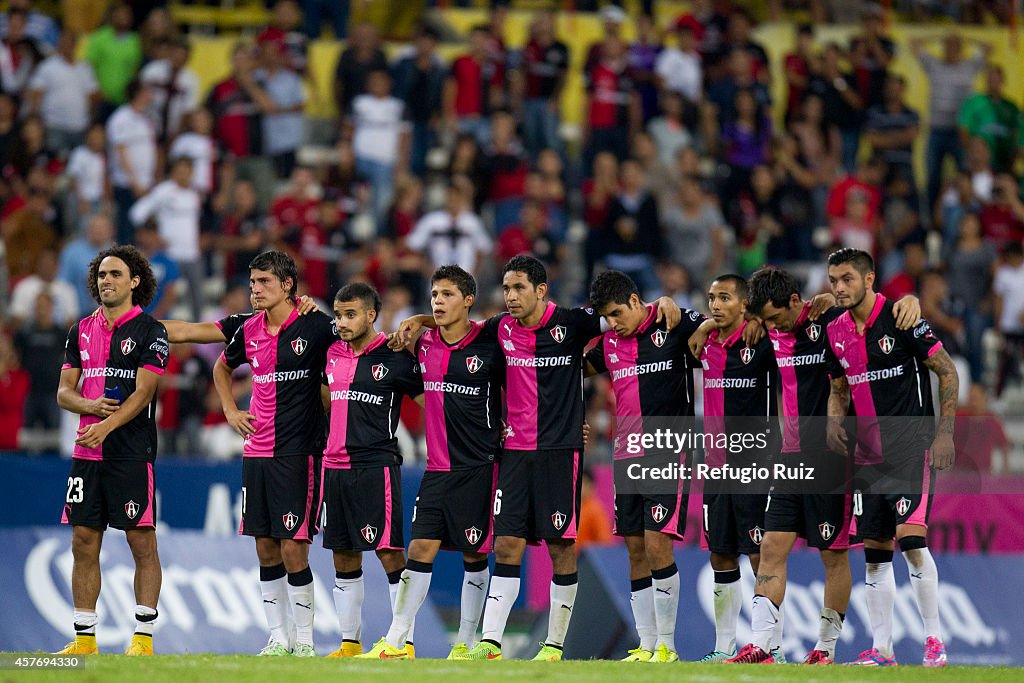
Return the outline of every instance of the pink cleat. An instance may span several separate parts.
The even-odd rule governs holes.
[[[736,656],[725,660],[725,663],[750,664],[774,664],[775,660],[771,654],[766,652],[760,648],[751,644],[746,644],[739,652]]]
[[[809,665],[827,665],[834,664],[834,661],[829,657],[827,652],[822,650],[811,650],[806,656],[803,663]]]
[[[933,637],[928,637],[926,641],[924,658],[922,664],[925,667],[930,667],[935,668],[948,666],[946,648],[943,642],[937,638]]]
[[[861,653],[856,661],[848,663],[848,665],[855,666],[873,666],[877,667],[898,666],[895,657],[886,657],[876,648],[872,648]]]

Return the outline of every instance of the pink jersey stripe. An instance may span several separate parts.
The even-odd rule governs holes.
[[[385,503],[383,528],[381,532],[380,540],[377,546],[376,550],[391,550],[402,549],[402,546],[394,546],[390,545],[392,529],[393,499],[390,467],[384,467],[384,497]]]
[[[138,524],[139,527],[155,527],[155,488],[153,464],[147,462],[147,494],[146,509]]]
[[[539,437],[537,408],[539,403],[538,372],[537,367],[514,367],[510,365],[507,369],[506,396],[509,430],[504,446],[505,450],[536,450]],[[536,358],[536,328],[526,329],[513,322],[508,340],[515,346],[514,358]],[[554,311],[554,305],[550,303],[544,319],[549,319]]]
[[[246,439],[243,445],[243,457],[273,457],[276,443],[277,389],[277,381],[254,381],[259,376],[274,372],[278,362],[277,353],[278,336],[269,334],[266,325],[266,312],[261,312],[245,322],[243,326],[243,337],[246,347],[245,352],[253,371],[254,379],[249,411],[256,417],[254,424],[256,432]]]
[[[299,532],[293,536],[293,540],[298,540],[311,542],[309,531],[310,523],[310,515],[312,512],[312,503],[314,495],[314,460],[311,454],[307,461],[307,472],[308,476],[307,487],[307,495],[304,510],[304,514],[299,524],[300,528]]]
[[[790,364],[779,363],[783,409],[783,438],[782,453],[794,453],[801,451],[800,426],[800,412],[798,396],[798,384],[796,368]],[[793,358],[796,342],[796,337],[794,332],[784,333],[772,330],[769,334],[774,346],[774,352],[777,359]],[[808,303],[796,324],[800,325],[807,315]]]
[[[488,516],[488,527],[487,534],[480,547],[479,552],[485,554],[493,553],[494,541],[494,515],[489,513]],[[496,462],[492,467],[492,483],[490,501],[490,509],[493,513],[494,505],[494,499],[497,491],[498,473],[498,465]]]
[[[676,540],[682,541],[684,537],[678,531],[679,519],[681,514],[685,515],[685,510],[682,510],[683,502],[683,496],[684,480],[680,478],[677,485],[677,491],[673,513],[662,528],[662,533],[670,536]],[[681,464],[685,464],[685,458],[681,460]]]
[[[580,503],[578,490],[580,467],[581,452],[574,449],[573,454],[574,467],[573,465],[573,493],[574,497],[572,515],[568,526],[566,532],[562,537],[564,539],[575,539],[578,534],[578,522]]]
[[[922,490],[919,504],[911,516],[907,519],[906,524],[918,525],[927,528],[928,524],[927,522],[931,483],[931,473],[929,463],[930,456],[929,451],[925,451],[923,461]]]
[[[642,456],[644,453],[634,454],[628,453],[631,434],[643,434],[643,417],[640,393],[640,377],[635,371],[622,378],[613,381],[613,389],[616,401],[616,409],[615,451],[612,457],[617,460]],[[622,338],[612,331],[607,331],[605,335],[604,344],[605,364],[607,368],[617,370],[629,367],[635,368],[639,359],[639,345],[637,336]]]
[[[445,414],[445,392],[440,390],[425,391],[425,421],[427,452],[427,471],[451,471],[451,457],[448,444],[447,422]],[[425,341],[430,342],[429,351],[421,357],[423,365],[422,372],[424,383],[443,383],[448,372],[452,349],[440,337],[440,331],[432,330]],[[472,329],[467,337],[474,334]]]
[[[98,309],[92,314],[79,322],[79,345],[82,356],[82,369],[105,368],[109,362],[111,340],[113,335],[113,330],[109,329],[100,309]],[[103,396],[106,383],[106,376],[89,376],[85,374],[81,388],[81,396],[92,401]],[[72,457],[88,460],[98,461],[103,459],[102,445],[96,448],[87,448],[76,444]],[[91,415],[81,415],[79,425],[79,432],[91,425],[100,422],[101,418]]]

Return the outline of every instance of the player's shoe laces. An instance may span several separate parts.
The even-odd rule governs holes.
[[[407,641],[404,647],[404,650],[407,654],[407,659],[415,659],[415,647],[413,643]]]
[[[924,658],[922,664],[925,667],[945,667],[948,663],[945,645],[942,641],[934,637],[928,637],[926,642]]]
[[[314,647],[312,644],[304,643],[297,643],[294,648],[292,654],[297,657],[316,657],[317,655]]]
[[[660,644],[649,661],[653,663],[668,663],[680,661],[677,652],[668,648],[665,644]]]
[[[715,650],[710,652],[699,660],[700,663],[721,663],[737,655],[736,651],[729,653],[722,651]]]
[[[408,654],[406,650],[395,648],[388,644],[385,638],[381,638],[373,647],[371,650],[366,653],[356,656],[357,659],[408,659]]]
[[[897,664],[895,657],[886,657],[876,648],[872,648],[861,653],[857,660],[848,663],[848,665],[855,666],[896,666]]]
[[[785,654],[781,647],[777,647],[773,648],[770,653],[773,658],[775,664],[787,664],[788,662]]]
[[[446,659],[449,660],[461,659],[471,651],[465,643],[460,642],[454,645]]]
[[[123,654],[130,656],[153,656],[154,652],[152,640],[152,636],[147,634],[141,634],[135,633],[132,637],[131,641]]]
[[[544,643],[540,643],[541,648],[537,655],[531,661],[561,661],[562,657],[562,650],[561,648]]]
[[[501,647],[485,641],[480,641],[474,648],[463,655],[453,657],[453,659],[462,660],[501,660],[502,656]]]
[[[96,636],[92,634],[78,634],[73,641],[69,642],[62,650],[53,653],[57,655],[85,655],[98,654],[98,649],[96,641]]]
[[[805,657],[803,664],[812,665],[827,665],[835,663],[828,655],[827,651],[819,650],[811,650]]]
[[[337,649],[326,656],[328,658],[347,658],[356,656],[362,654],[362,647],[360,642],[352,641],[342,641],[341,645]]]
[[[286,645],[276,641],[271,640],[258,654],[258,656],[289,656],[293,653]]]
[[[654,654],[652,651],[646,650],[640,647],[628,651],[627,656],[620,661],[627,662],[647,662],[651,660]]]
[[[751,644],[745,644],[736,656],[725,660],[726,663],[741,664],[775,664],[775,660],[771,655],[760,648]]]

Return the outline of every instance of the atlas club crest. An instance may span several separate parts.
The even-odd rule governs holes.
[[[885,335],[880,339],[878,343],[881,351],[887,355],[890,354],[894,347],[894,340],[890,335]]]
[[[898,501],[896,505],[896,510],[898,515],[902,516],[906,515],[909,510],[911,505],[911,501],[905,497],[901,497]]]
[[[740,352],[740,359],[745,365],[750,363],[753,359],[755,354],[755,350],[750,347],[744,347]]]
[[[291,348],[295,354],[301,356],[308,346],[308,342],[300,337],[301,338],[297,338],[291,342]]]
[[[566,516],[559,511],[557,511],[551,515],[551,519],[554,527],[558,530],[562,529],[566,522]]]
[[[561,325],[557,325],[550,330],[551,337],[558,343],[560,343],[564,340],[566,333],[566,328]]]
[[[373,542],[377,535],[377,528],[368,524],[360,530],[361,535],[367,543],[373,543]]]
[[[816,323],[811,323],[807,328],[806,332],[808,337],[812,342],[816,342],[820,338],[821,326]]]
[[[748,534],[751,539],[756,545],[760,546],[763,539],[764,530],[760,526],[756,526],[748,531]]]
[[[475,355],[466,359],[466,365],[468,372],[475,373],[482,369],[484,364],[482,360],[477,356]]]
[[[139,511],[139,506],[134,500],[129,500],[124,506],[126,515],[130,519],[134,519]]]
[[[667,332],[663,330],[658,330],[651,334],[651,338],[652,342],[656,347],[661,348],[667,340]]]
[[[371,366],[371,371],[373,378],[377,381],[381,380],[389,373],[388,369],[385,365],[381,364]]]
[[[665,519],[668,513],[668,509],[664,506],[659,503],[651,508],[651,512],[652,518],[656,523],[660,523],[661,521]]]
[[[133,339],[129,337],[129,338],[122,340],[120,347],[123,355],[128,355],[132,352],[136,345]]]
[[[822,539],[826,541],[830,540],[835,532],[835,526],[827,522],[824,522],[818,525],[819,533]]]
[[[288,512],[282,516],[282,520],[286,530],[291,531],[294,529],[298,522],[298,516],[291,512]]]
[[[482,536],[482,531],[478,528],[476,526],[465,529],[465,535],[470,545],[476,545],[480,540]]]

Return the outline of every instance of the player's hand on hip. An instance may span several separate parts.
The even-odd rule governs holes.
[[[955,461],[955,449],[952,437],[948,434],[941,434],[936,436],[932,443],[928,453],[929,465],[935,469],[940,470],[946,470],[951,468]]]
[[[75,441],[76,444],[87,448],[96,448],[100,446],[106,438],[108,431],[102,422],[89,425],[87,427],[78,430],[78,437]]]
[[[906,330],[915,326],[921,318],[920,300],[916,296],[908,295],[903,297],[895,303],[893,311],[896,318],[897,329]]]
[[[836,305],[836,298],[830,293],[823,293],[815,296],[811,301],[811,306],[808,314],[808,318],[813,321],[818,319],[821,315],[825,313]]]
[[[663,296],[656,301],[657,307],[657,313],[656,322],[660,323],[663,319],[665,322],[666,330],[669,331],[680,323],[682,316],[682,312],[678,305],[669,297]]]
[[[827,444],[829,449],[840,455],[847,455],[848,451],[848,436],[845,428],[838,422],[829,420],[827,431]]]
[[[317,304],[309,295],[304,295],[297,300],[297,312],[299,316],[301,316],[320,310]]]
[[[102,396],[90,402],[92,403],[88,414],[104,419],[115,412],[120,409],[120,402],[116,399]]]
[[[765,330],[760,321],[756,319],[750,319],[744,329],[742,335],[745,345],[750,346],[756,345],[765,335]]]
[[[225,415],[229,424],[240,436],[247,437],[255,433],[256,429],[253,423],[256,418],[253,414],[247,411],[235,410]]]

